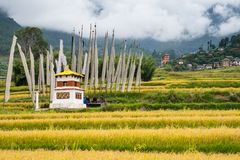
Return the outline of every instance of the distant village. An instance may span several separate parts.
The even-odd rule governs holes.
[[[190,63],[186,63],[186,61],[182,58],[177,59],[175,63],[170,63],[175,60],[171,60],[170,54],[165,53],[161,58],[161,63],[160,67],[163,67],[168,64],[176,65],[181,66],[187,66],[187,70],[208,70],[213,69],[224,68],[234,66],[240,66],[240,58],[231,56],[226,56],[223,60],[216,62],[206,64],[198,65],[195,67],[192,66],[194,65]]]
[[[240,34],[238,34],[230,37],[226,37],[220,40],[219,44],[217,45],[212,43],[211,39],[207,43],[207,48],[204,49],[203,45],[196,51],[192,53],[188,53],[181,55],[181,57],[176,58],[175,53],[173,52],[165,52],[164,54],[160,54],[160,67],[162,67],[170,71],[170,70],[174,71],[195,70],[209,70],[213,69],[224,68],[234,66],[240,66]],[[156,56],[156,53],[152,54]]]

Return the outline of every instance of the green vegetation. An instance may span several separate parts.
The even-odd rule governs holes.
[[[195,70],[197,69],[197,65],[209,64],[213,65],[215,63],[220,63],[224,58],[229,57],[236,58],[240,58],[239,54],[240,52],[240,34],[236,35],[233,35],[230,39],[227,37],[223,39],[219,42],[219,47],[217,48],[210,42],[212,41],[208,41],[208,47],[207,51],[203,50],[204,49],[200,47],[197,53],[193,54],[187,54],[182,56],[174,61],[172,68],[172,69],[176,71],[189,70],[189,67],[188,69],[187,64],[192,64],[192,68],[190,70]],[[179,60],[183,61],[185,63],[181,65],[178,64]],[[219,67],[213,66],[213,68],[217,68]]]
[[[8,55],[9,53],[10,48],[12,39],[14,32],[20,28],[21,26],[15,22],[12,18],[9,18],[5,12],[0,8],[0,40],[1,47],[0,48],[0,55]]]
[[[154,77],[154,72],[156,68],[156,66],[154,60],[151,56],[144,56],[142,62],[142,70],[141,77],[143,81],[148,81],[152,80],[153,75]]]
[[[16,35],[18,38],[18,42],[21,46],[23,51],[25,54],[29,53],[29,47],[31,47],[33,53],[35,58],[38,58],[40,54],[45,54],[47,49],[48,49],[48,43],[44,40],[42,31],[41,30],[41,29],[34,27],[24,27],[26,28],[22,28],[16,31]]]

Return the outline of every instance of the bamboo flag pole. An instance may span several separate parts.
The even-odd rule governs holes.
[[[64,69],[64,71],[67,66],[67,59],[65,55],[64,54],[63,52],[62,57],[62,64]]]
[[[52,61],[50,64],[50,80],[51,78],[50,85],[50,101],[52,101],[53,100],[55,84],[55,78],[54,65]]]
[[[143,52],[139,58],[139,63],[137,71],[136,81],[135,86],[138,87],[140,86],[141,78],[141,66],[142,64]]]
[[[129,68],[131,57],[131,49],[130,49],[127,62],[126,66],[124,70],[123,80],[122,85],[121,91],[124,92],[125,90],[125,89],[127,78]]]
[[[54,65],[54,57],[53,52],[53,48],[50,44],[49,50],[50,54],[49,58],[50,64],[53,63]],[[50,67],[51,69],[51,64]],[[51,70],[50,69],[50,71],[51,71]]]
[[[42,91],[42,82],[41,82],[41,75],[42,73],[41,73],[41,67],[40,67],[40,63],[41,63],[40,59],[39,59],[39,66],[38,69],[39,69],[39,72],[38,72],[38,91]],[[58,61],[56,60],[56,61]],[[56,63],[58,63],[56,62]]]
[[[64,40],[60,39],[60,47],[59,51],[57,64],[56,73],[60,73],[61,71],[61,66],[62,62],[61,59],[62,61],[63,47],[63,41]]]
[[[114,39],[114,31],[112,35],[111,49],[110,56],[110,60],[108,65],[107,80],[107,87],[105,88],[110,89],[111,85],[111,81],[113,69],[113,65],[114,61],[113,63],[114,60],[113,51],[112,47],[113,49]]]
[[[73,30],[72,41],[71,53],[72,55],[71,66],[71,70],[75,72],[76,70],[76,61],[75,46],[75,29]]]
[[[141,82],[141,69],[143,57],[143,53],[142,52],[141,63],[140,67],[139,80],[139,92],[140,94]]]
[[[86,51],[84,58],[84,62],[81,74],[84,74],[85,76],[87,63],[88,55]]]
[[[105,35],[104,47],[103,54],[103,64],[101,78],[101,86],[100,89],[101,87],[101,91],[104,87],[106,76],[107,63],[108,57],[108,31]]]
[[[31,67],[29,68],[31,69],[30,72],[31,76],[32,88],[32,99],[34,103],[35,101],[35,70],[34,61],[34,57],[32,52],[31,47],[29,47],[30,59],[31,66],[30,64]]]
[[[90,27],[89,42],[89,47],[87,59],[86,69],[86,73],[84,79],[84,87],[85,91],[87,88],[89,76],[89,72],[91,57],[91,46],[92,40],[91,42],[92,36],[92,27],[90,23]]]
[[[117,67],[115,76],[116,86],[116,91],[120,90],[119,89],[119,85],[121,76],[122,62],[122,53],[119,58],[118,64]]]
[[[94,75],[95,73],[94,80],[94,92],[96,92],[96,90],[98,87],[98,53],[97,42],[97,38],[96,23],[95,26],[95,32],[94,47],[94,56],[95,54],[94,61]]]
[[[129,85],[130,83],[130,79],[132,71],[133,66],[134,54],[132,58],[130,61],[129,71],[128,75],[127,84],[128,82],[127,87],[126,91],[128,92]]]
[[[44,59],[43,54],[40,54],[40,63],[41,71],[41,75],[40,80],[41,78],[42,90],[44,96],[45,94],[45,79],[44,66]]]
[[[78,73],[82,73],[82,69],[83,65],[82,63],[83,59],[83,25],[81,28],[81,32],[79,32],[79,45],[78,56],[77,71]]]
[[[106,69],[105,80],[104,84],[105,83],[104,89],[105,87],[105,91],[107,94],[107,88],[108,90],[107,85],[107,81],[109,69],[108,70],[109,66],[109,57],[107,54],[106,61]]]
[[[25,74],[29,89],[30,94],[32,98],[33,101],[33,99],[32,94],[33,96],[32,91],[33,91],[32,88],[31,78],[27,64],[25,55],[22,50],[20,45],[18,44],[17,44],[19,51],[22,62],[24,69]]]
[[[114,75],[114,81],[116,81],[119,74],[120,68],[121,66],[122,54],[120,54],[117,65],[116,72]]]
[[[135,64],[135,60],[133,60],[133,62],[131,66],[131,72],[130,73],[128,86],[127,91],[130,92],[131,90],[134,77],[135,70],[136,66]]]
[[[125,65],[126,61],[125,63],[126,59],[126,40],[124,40],[124,47],[122,55],[123,54],[122,60],[122,64],[121,75],[120,83],[122,86],[123,80],[125,69]]]
[[[49,86],[50,84],[49,93],[50,97],[49,95],[50,101],[52,101],[52,81],[51,83],[52,79],[52,71],[54,68],[54,59],[53,52],[53,48],[50,44],[49,49],[49,76],[50,82]]]
[[[47,49],[46,62],[46,84],[49,85],[50,85],[50,54],[48,50]]]
[[[17,40],[17,38],[14,34],[11,47],[10,52],[8,67],[7,75],[6,80],[6,87],[5,91],[4,102],[8,102],[8,101],[10,97],[10,90],[12,75],[13,67],[13,63],[15,48]]]
[[[114,79],[115,74],[114,76],[115,70],[115,40],[114,29],[113,32],[112,41],[111,54],[112,62],[110,66],[111,68],[111,89],[110,87],[111,91],[111,93],[115,82]]]
[[[95,69],[95,55],[94,51],[95,53],[94,44],[94,38],[95,40],[94,33],[94,29],[92,32],[92,36],[91,51],[91,66],[90,81],[89,90],[90,92],[93,86],[95,74],[94,75]]]

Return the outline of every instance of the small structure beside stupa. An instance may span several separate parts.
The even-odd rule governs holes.
[[[51,109],[75,109],[86,108],[86,103],[85,105],[83,100],[84,96],[84,88],[83,90],[80,86],[80,81],[84,76],[84,75],[71,71],[68,66],[67,66],[65,70],[64,71],[57,74],[55,74],[55,79],[56,79],[54,92],[53,93],[53,98],[51,103],[50,106]]]

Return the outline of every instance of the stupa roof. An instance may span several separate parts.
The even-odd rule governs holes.
[[[69,75],[80,77],[84,77],[84,75],[82,74],[80,74],[76,72],[71,71],[69,68],[69,66],[66,66],[65,70],[62,72],[55,74],[55,76],[71,76]]]

